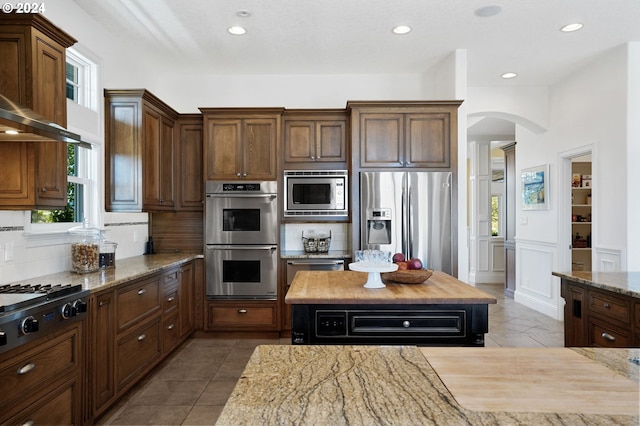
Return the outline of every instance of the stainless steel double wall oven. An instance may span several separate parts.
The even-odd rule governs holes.
[[[207,297],[214,299],[277,299],[278,234],[277,219],[277,181],[238,182],[208,181],[206,185],[205,230],[205,252]]]

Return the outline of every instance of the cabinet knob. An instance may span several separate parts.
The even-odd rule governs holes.
[[[410,326],[410,322],[406,320],[405,320],[402,325],[403,325],[404,328],[409,328]]]
[[[44,186],[41,190],[41,192],[47,192],[47,190]]]
[[[166,300],[169,302],[173,302],[175,299],[175,297],[173,296],[170,297]]]
[[[247,173],[243,173],[243,175],[241,176],[246,177],[247,175]]]
[[[137,340],[139,341],[143,341],[146,337],[146,335],[144,334],[142,334],[138,336]]]
[[[138,295],[144,295],[142,294],[146,293],[146,289],[139,289],[137,292]]]
[[[33,363],[28,363],[17,370],[17,374],[22,375],[26,374],[35,369],[36,365]]]
[[[174,324],[170,324],[167,328],[167,330],[172,330],[175,326]]]
[[[247,309],[238,309],[238,311],[236,311],[240,314],[245,314],[247,313]]]
[[[315,157],[313,156],[310,157],[311,160],[315,160]]]
[[[614,336],[606,332],[603,332],[601,335],[601,337],[611,342],[614,342],[616,340]]]
[[[238,177],[242,176],[241,175],[239,172],[235,175]]]
[[[35,425],[35,421],[31,419],[30,419],[26,421],[21,425],[24,426],[33,426]]]
[[[609,309],[610,309],[610,304],[608,303],[604,303],[604,308]]]

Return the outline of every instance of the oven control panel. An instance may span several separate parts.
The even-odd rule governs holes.
[[[347,332],[347,311],[316,311],[316,336],[346,336]]]
[[[261,187],[260,183],[224,183],[222,187],[224,192],[261,192]]]

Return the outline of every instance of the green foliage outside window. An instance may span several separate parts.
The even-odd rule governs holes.
[[[491,236],[499,236],[499,197],[495,195],[491,197],[491,217],[492,227]]]
[[[71,222],[82,222],[83,219],[82,204],[83,193],[82,192],[83,186],[69,181],[67,184],[67,204],[63,209],[45,210],[33,210],[31,213],[31,223],[48,223]],[[77,146],[71,144],[67,144],[67,157],[68,161],[67,168],[67,176],[77,176]]]

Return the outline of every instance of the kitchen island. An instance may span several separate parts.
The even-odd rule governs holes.
[[[292,344],[387,344],[400,345],[404,344],[454,346],[484,346],[484,335],[488,330],[488,305],[497,303],[494,297],[445,273],[436,270],[426,282],[419,284],[402,284],[387,282],[386,287],[374,289],[363,288],[369,274],[363,272],[347,271],[301,271],[296,274],[284,301],[292,306]]]
[[[218,425],[294,424],[299,425],[493,425],[571,424],[606,425],[638,425],[638,380],[640,368],[628,359],[640,356],[640,350],[581,348],[423,348],[403,346],[299,346],[276,345],[257,347],[217,421]],[[572,404],[556,404],[548,407],[535,401],[535,395],[517,408],[502,409],[505,405],[482,410],[467,408],[458,401],[463,399],[448,389],[450,385],[440,377],[441,369],[429,359],[445,358],[449,351],[463,357],[465,351],[488,352],[493,351],[510,353],[517,349],[520,360],[529,353],[542,359],[542,364],[555,359],[558,351],[569,351],[569,359],[579,358],[577,364],[600,371],[604,369],[615,378],[614,392],[607,394],[611,387],[599,389],[599,394],[586,389],[581,377],[559,386],[547,398],[565,398],[570,391],[583,402]],[[523,394],[552,378],[556,369],[530,370],[526,381],[519,375],[512,379]],[[484,395],[490,399],[510,396],[494,387],[474,388],[472,393]],[[483,368],[483,360],[474,360],[472,364],[479,371],[493,371],[501,368]],[[605,381],[610,378],[601,376],[593,382]],[[573,363],[569,362],[563,366],[570,370]],[[600,397],[598,404],[591,400],[595,396]],[[526,370],[525,366],[520,366],[519,371]]]
[[[553,272],[553,275],[561,278],[561,294],[565,301],[564,313],[565,333],[565,346],[634,347],[640,347],[640,272],[607,272],[585,271],[573,271],[569,272]]]

